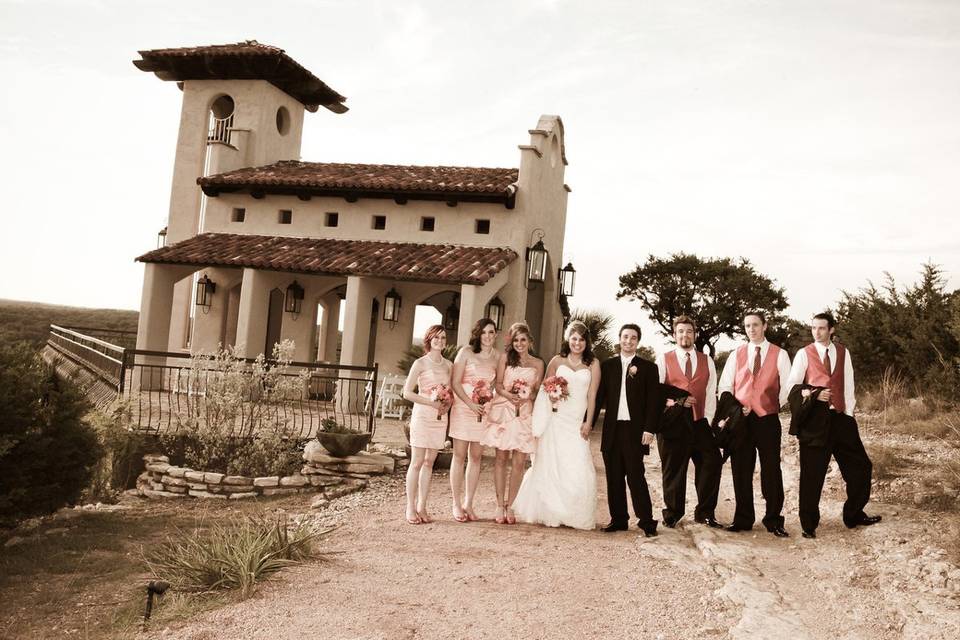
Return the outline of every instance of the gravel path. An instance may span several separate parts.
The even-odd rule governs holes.
[[[253,599],[204,615],[183,626],[153,631],[153,638],[271,638],[388,639],[399,638],[678,638],[701,637],[762,638],[960,638],[960,573],[931,542],[933,532],[915,511],[873,503],[869,512],[885,515],[883,524],[850,532],[841,523],[842,483],[834,468],[824,493],[824,516],[817,540],[802,540],[796,516],[796,446],[785,438],[784,453],[788,539],[780,541],[759,528],[750,533],[720,533],[688,521],[676,530],[662,529],[659,537],[647,540],[636,532],[609,534],[521,525],[503,527],[489,520],[461,525],[448,516],[450,494],[446,474],[436,474],[431,503],[436,522],[414,527],[403,522],[402,477],[376,480],[366,492],[335,501],[322,519],[343,524],[329,539],[329,546],[343,552],[331,562],[294,568],[263,588]],[[481,491],[481,518],[493,516],[491,461],[486,459]],[[725,470],[718,519],[729,522],[734,509],[729,473]],[[656,453],[646,471],[655,506],[662,503]],[[597,521],[608,519],[604,494],[598,496]],[[596,436],[592,444],[601,481],[602,473]],[[691,481],[688,509],[694,501]]]

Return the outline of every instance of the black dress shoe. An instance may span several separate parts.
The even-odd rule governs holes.
[[[644,535],[648,538],[657,536],[656,523],[651,526],[645,527],[639,524],[637,526],[643,531]]]
[[[815,531],[802,530],[802,537],[810,539],[816,538],[817,537]]]
[[[851,529],[857,526],[867,526],[875,524],[882,520],[882,516],[868,516],[864,513],[859,519],[851,523],[847,523],[846,526]]]
[[[727,532],[740,532],[749,531],[751,528],[743,527],[739,526],[735,524],[732,524],[724,528]]]
[[[769,530],[774,536],[782,538],[789,537],[789,533],[782,527],[777,527]]]
[[[611,523],[601,528],[602,531],[608,533],[620,531],[628,531],[628,524],[623,524],[615,523],[611,522]]]
[[[676,527],[679,521],[680,520],[665,518],[663,522],[664,526],[665,526],[672,529]]]
[[[702,524],[706,524],[709,528],[719,529],[724,528],[723,525],[718,522],[712,516],[707,518],[699,519],[695,519],[695,522]]]

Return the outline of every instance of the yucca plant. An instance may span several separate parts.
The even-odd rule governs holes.
[[[274,519],[258,515],[224,523],[217,522],[204,529],[201,522],[193,531],[179,531],[158,546],[144,554],[144,560],[155,577],[170,583],[175,590],[198,592],[237,589],[242,599],[252,594],[257,584],[283,568],[327,555],[316,550],[316,542],[333,529],[318,529],[308,523],[290,524],[284,515]]]

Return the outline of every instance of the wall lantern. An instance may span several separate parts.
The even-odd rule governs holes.
[[[211,307],[213,294],[217,291],[215,282],[211,281],[205,273],[197,282],[196,291],[196,305],[202,307],[207,310]]]
[[[527,278],[530,284],[543,283],[545,279],[545,275],[547,259],[547,251],[542,241],[545,234],[542,229],[535,229],[531,236],[531,241],[534,234],[539,234],[536,243],[526,249],[527,273]]]
[[[505,312],[505,306],[499,297],[495,297],[487,304],[485,316],[492,320],[495,325],[496,330],[500,332]]]
[[[159,231],[157,235],[157,250],[166,246],[167,234],[168,229],[169,228],[165,227]]]
[[[574,294],[574,290],[576,271],[569,261],[567,265],[558,271],[558,276],[560,283],[560,294],[571,298]]]
[[[286,290],[284,310],[289,313],[297,315],[301,312],[302,304],[305,292],[302,286],[300,286],[296,280],[286,288]]]
[[[455,331],[458,327],[460,311],[459,304],[459,294],[454,294],[453,300],[444,313],[443,324],[445,331]]]
[[[393,286],[385,296],[384,303],[383,321],[394,322],[394,323],[398,321],[402,301],[401,297]]]

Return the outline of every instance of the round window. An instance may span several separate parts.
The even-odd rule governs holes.
[[[282,106],[278,108],[276,115],[276,124],[279,135],[285,135],[289,132],[290,124],[290,115],[286,107]]]
[[[229,117],[234,113],[235,105],[233,98],[228,95],[221,95],[212,102],[211,110],[215,118],[222,119]]]

